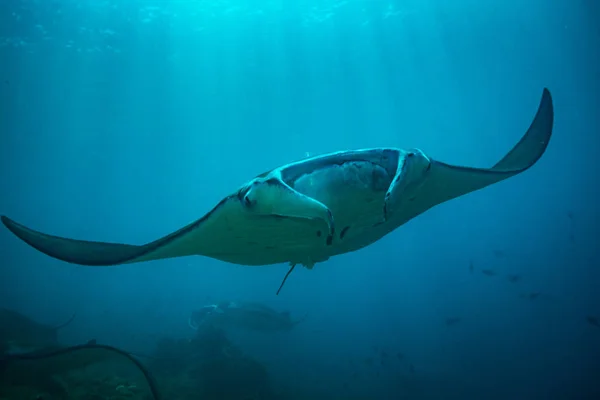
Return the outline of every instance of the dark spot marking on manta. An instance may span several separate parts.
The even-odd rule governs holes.
[[[343,239],[345,235],[350,228],[350,226],[347,226],[343,228],[340,233],[340,239]]]
[[[336,233],[333,217],[331,210],[327,209],[328,221],[330,225],[329,234],[326,240],[326,245],[328,246],[332,245],[333,239]]]
[[[322,233],[319,229],[319,231],[317,231],[316,235],[318,236],[316,237],[321,237],[322,235]]]

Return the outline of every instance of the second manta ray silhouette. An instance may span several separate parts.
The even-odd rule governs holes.
[[[12,233],[36,249],[50,256],[70,263],[93,266],[108,266],[195,255],[200,255],[240,265],[267,265],[288,262],[291,267],[281,285],[298,263],[310,269],[317,263],[325,261],[333,256],[358,250],[372,244],[413,218],[439,204],[483,188],[521,173],[533,166],[545,152],[552,134],[554,115],[552,98],[548,89],[544,89],[537,113],[525,135],[504,157],[491,168],[476,168],[450,165],[433,159],[419,149],[378,148],[338,152],[309,158],[281,166],[256,177],[222,200],[202,218],[164,237],[143,245],[135,245],[77,240],[49,235],[29,228],[2,215],[1,220]]]
[[[24,315],[16,311],[0,307],[0,355],[6,352],[31,348],[42,346],[58,345],[58,331],[67,326],[75,319],[74,313],[69,320],[59,325],[53,326],[39,323]]]
[[[262,304],[251,302],[236,302],[224,301],[219,303],[205,306],[193,312],[188,320],[188,324],[192,329],[197,330],[202,326],[207,325],[220,328],[238,328],[255,331],[266,332],[289,331],[305,319],[303,318],[293,321],[289,312],[285,311],[280,312]]]

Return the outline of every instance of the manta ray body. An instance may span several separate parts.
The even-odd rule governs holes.
[[[253,331],[266,332],[289,331],[305,318],[296,321],[292,320],[290,313],[286,311],[277,311],[269,307],[259,303],[249,302],[235,302],[225,301],[217,304],[212,304],[204,306],[198,310],[194,311],[188,319],[188,324],[192,329],[197,330],[202,326],[209,325],[214,327],[226,329],[235,328],[239,328]]]
[[[267,265],[280,263],[299,264],[309,268],[336,255],[355,251],[372,244],[415,217],[437,205],[517,175],[534,165],[546,150],[552,133],[554,114],[550,91],[544,89],[537,113],[525,135],[504,157],[491,168],[475,168],[451,165],[435,160],[419,149],[377,148],[338,152],[314,157],[287,164],[257,176],[220,201],[213,209],[195,222],[150,243],[139,245],[86,241],[54,236],[31,229],[2,215],[1,220],[10,231],[29,245],[50,256],[71,263],[93,266],[108,266],[195,255],[200,255],[240,265]]]

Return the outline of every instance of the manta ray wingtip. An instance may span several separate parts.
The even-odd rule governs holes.
[[[3,224],[8,227],[7,224],[9,224],[13,221],[11,219],[4,215],[0,215],[0,219]]]

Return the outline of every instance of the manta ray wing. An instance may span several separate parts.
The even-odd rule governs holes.
[[[322,222],[299,218],[265,215],[256,215],[245,210],[236,195],[231,195],[222,200],[215,208],[198,220],[164,237],[144,245],[136,245],[79,240],[51,235],[34,230],[20,224],[5,216],[0,217],[3,224],[16,236],[34,248],[47,255],[66,262],[89,266],[108,266],[195,255],[201,255],[237,264],[248,265],[265,265],[286,262],[291,249],[299,245],[298,253],[303,254],[302,244],[307,243],[311,244],[323,239],[317,238],[315,232],[324,227]]]
[[[528,169],[538,161],[545,151],[552,135],[554,115],[552,96],[545,88],[535,117],[529,128],[519,142],[495,165],[491,168],[474,168],[450,165],[439,161],[432,160],[425,179],[420,187],[416,190],[414,194],[395,207],[401,210],[403,222],[407,221],[433,207],[447,201],[481,189],[516,175]]]
[[[57,259],[71,263],[92,266],[100,266],[117,265],[128,261],[144,253],[144,246],[78,240],[46,234],[32,229],[20,224],[5,216],[0,216],[2,223],[16,236],[34,248],[43,253]]]

